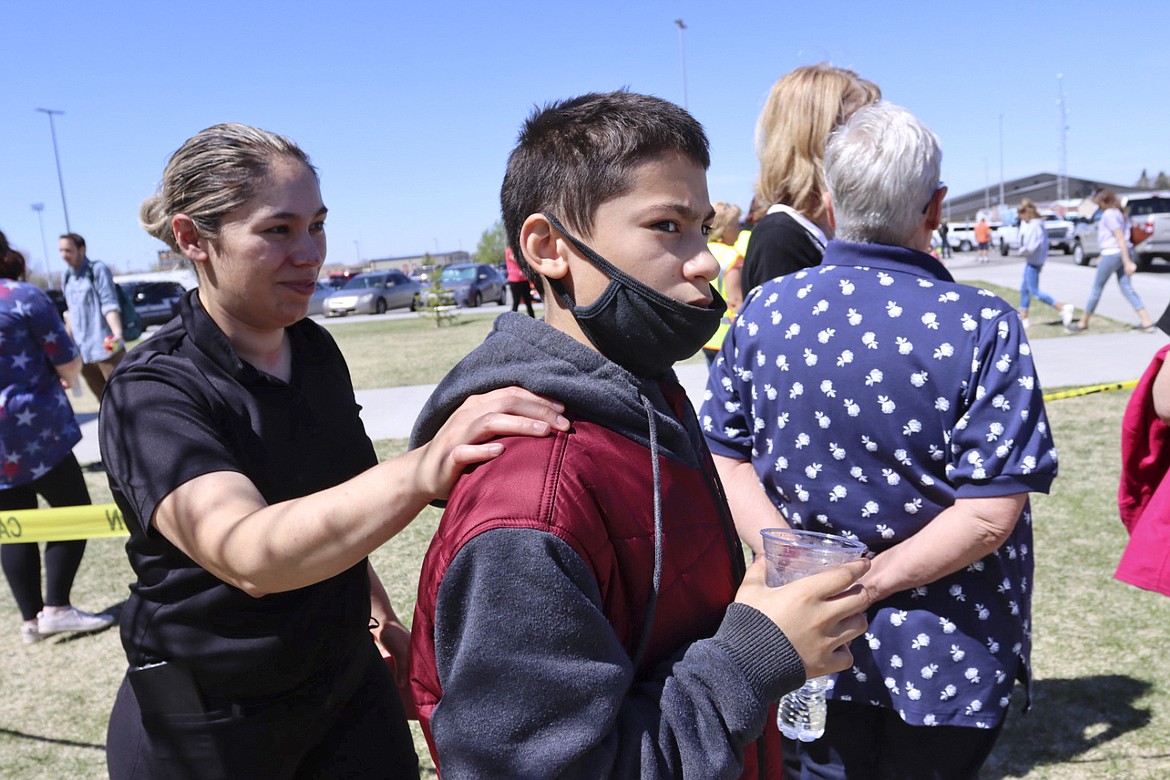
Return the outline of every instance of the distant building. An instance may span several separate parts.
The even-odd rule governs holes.
[[[382,258],[363,261],[364,270],[380,270],[395,269],[408,273],[415,268],[425,265],[444,267],[448,265],[471,262],[471,257],[469,253],[462,250],[447,252],[437,252],[393,258]]]
[[[1004,204],[999,203],[1000,186],[998,182],[980,190],[947,198],[943,204],[943,214],[949,221],[973,221],[977,219],[977,213],[987,207],[994,211],[1000,206],[1013,210],[1023,199],[1028,198],[1040,206],[1050,206],[1058,200],[1058,175],[1050,173],[1038,173],[1004,182],[1003,187]],[[1089,197],[1102,186],[1107,186],[1122,194],[1139,188],[1132,186],[1072,177],[1065,177],[1067,197],[1062,203],[1078,202]]]

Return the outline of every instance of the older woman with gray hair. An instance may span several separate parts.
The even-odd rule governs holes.
[[[876,598],[866,639],[853,644],[854,666],[834,677],[824,737],[811,742],[785,741],[785,761],[792,777],[974,778],[996,741],[1016,679],[1030,687],[1032,536],[1028,492],[1047,492],[1056,472],[1056,455],[1022,324],[1011,305],[990,293],[957,283],[928,251],[946,189],[940,182],[941,149],[935,135],[907,110],[887,103],[862,108],[829,138],[825,154],[828,218],[836,227],[821,265],[768,282],[746,300],[722,354],[734,359],[716,362],[700,417],[742,538],[760,553],[760,528],[784,525],[845,536],[863,541],[876,556],[862,583]]]

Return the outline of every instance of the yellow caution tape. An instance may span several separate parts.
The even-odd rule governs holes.
[[[108,537],[124,537],[129,535],[129,531],[116,504],[103,504],[46,509],[0,512],[0,544],[75,540]]]
[[[1083,396],[1096,393],[1128,389],[1132,389],[1138,384],[1138,380],[1125,381],[1125,382],[1087,386],[1068,390],[1045,394],[1042,398],[1045,402]]]

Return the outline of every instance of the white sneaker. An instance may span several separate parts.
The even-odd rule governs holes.
[[[21,624],[21,636],[23,644],[34,644],[41,641],[43,637],[40,633],[38,626]]]
[[[1075,307],[1071,304],[1065,304],[1061,309],[1061,317],[1064,327],[1067,328],[1071,325],[1074,315]]]
[[[1029,319],[1025,318],[1021,318],[1022,326],[1027,331],[1030,327],[1030,323]]]
[[[94,615],[71,606],[67,611],[53,614],[42,612],[38,615],[38,632],[41,637],[69,631],[78,632],[91,632],[105,628],[113,624],[114,618],[109,615]]]

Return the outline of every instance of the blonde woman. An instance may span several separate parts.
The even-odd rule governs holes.
[[[743,300],[742,285],[742,269],[743,257],[737,246],[741,228],[742,209],[736,205],[718,201],[713,206],[715,213],[708,236],[708,248],[719,264],[720,270],[719,275],[712,283],[726,301],[727,309],[719,328],[703,347],[704,353],[709,365],[713,361],[722,345],[723,339]]]
[[[822,165],[825,143],[830,133],[861,108],[881,99],[880,88],[851,71],[823,63],[797,68],[779,79],[774,85],[757,123],[756,141],[761,167],[756,189],[758,202],[767,206],[767,214],[754,226],[744,263],[743,290],[750,290],[770,279],[820,264],[826,242],[832,237],[833,231],[825,204]]]

